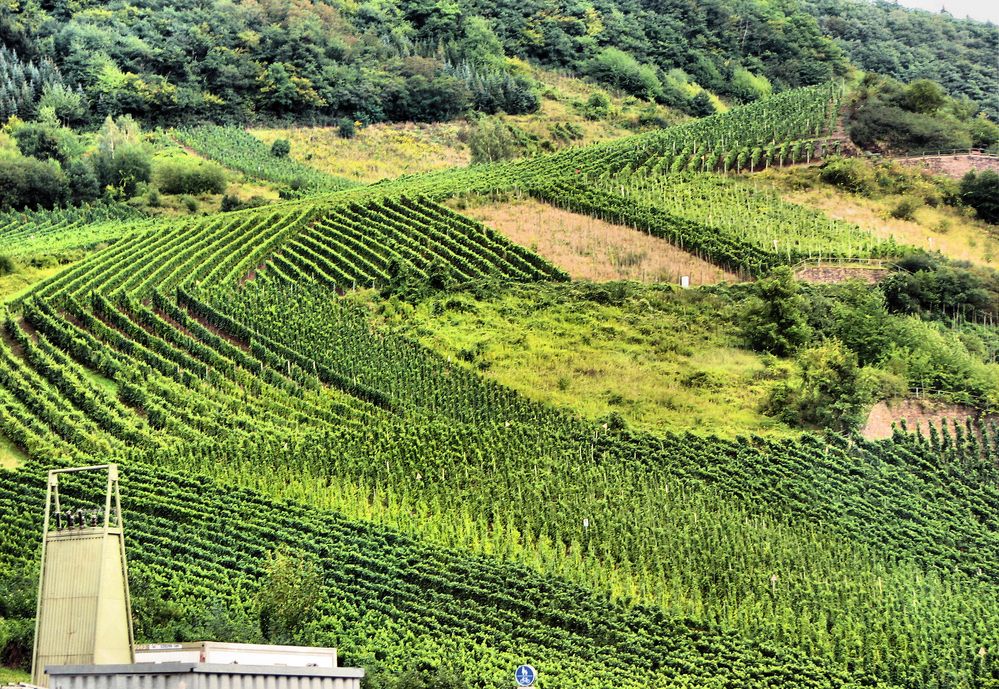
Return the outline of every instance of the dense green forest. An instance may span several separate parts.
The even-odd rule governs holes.
[[[471,109],[485,112],[527,113],[538,107],[538,85],[509,58],[515,57],[589,78],[631,94],[702,116],[716,107],[699,96],[705,90],[732,102],[746,102],[780,89],[823,82],[849,73],[851,57],[861,67],[904,79],[933,78],[995,116],[995,30],[984,25],[895,9],[886,28],[878,24],[877,8],[858,5],[800,6],[795,3],[604,0],[570,3],[405,0],[399,3],[273,2],[163,3],[145,0],[137,3],[47,2],[0,7],[0,117],[34,118],[40,107],[51,106],[67,124],[98,123],[108,115],[130,114],[155,124],[287,118],[302,122],[410,120],[447,120]]]
[[[836,42],[860,68],[906,82],[927,79],[942,84],[950,94],[968,98],[994,119],[999,117],[999,90],[997,86],[996,55],[999,50],[999,31],[995,25],[940,13],[910,10],[887,0],[803,0],[802,7],[816,18],[823,33],[834,38]]]

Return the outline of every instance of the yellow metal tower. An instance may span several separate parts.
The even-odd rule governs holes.
[[[32,674],[34,684],[44,687],[49,685],[45,669],[49,665],[126,664],[133,662],[133,638],[117,464],[49,471],[48,480]],[[60,502],[59,477],[80,472],[107,472],[107,489],[103,508],[64,510]]]

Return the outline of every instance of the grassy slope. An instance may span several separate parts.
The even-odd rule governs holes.
[[[0,277],[0,302],[6,302],[21,296],[30,290],[33,285],[68,268],[70,264],[38,268],[30,266],[18,266],[13,273]]]
[[[354,139],[342,139],[335,128],[258,129],[251,132],[268,144],[279,138],[288,138],[292,145],[291,156],[330,174],[364,182],[374,182],[382,179],[467,165],[470,161],[468,146],[462,141],[469,125],[461,121],[429,124],[398,123],[374,125],[358,129]],[[582,139],[573,143],[580,145],[618,138],[634,133],[634,123],[643,104],[635,99],[616,96],[583,81],[531,67],[532,74],[542,85],[543,98],[540,111],[531,115],[502,116],[505,121],[545,140],[551,140],[551,127],[560,122],[577,124],[584,132]],[[605,120],[591,121],[583,117],[574,104],[581,104],[594,92],[603,92],[611,99],[611,114]],[[682,116],[656,105],[655,112],[673,122]]]
[[[831,217],[857,224],[881,239],[894,238],[897,242],[932,251],[939,251],[950,258],[969,261],[994,268],[999,268],[999,232],[994,228],[969,216],[959,208],[943,205],[932,207],[924,204],[916,210],[912,220],[890,218],[890,212],[903,197],[899,195],[880,195],[868,197],[850,193],[833,185],[819,181],[814,168],[795,167],[786,169],[772,169],[753,175],[752,179],[755,183],[776,189],[785,200],[814,208]]]
[[[158,203],[150,203],[150,195],[146,193],[135,197],[129,201],[130,205],[149,215],[170,217],[219,212],[223,194],[176,195],[160,194]],[[252,178],[237,171],[227,169],[227,187],[224,193],[236,196],[243,200],[258,197],[268,202],[278,201],[279,196],[274,185]],[[155,170],[156,165],[170,161],[183,161],[202,157],[190,148],[183,147],[167,137],[158,137],[155,143],[155,152],[153,157],[154,175],[151,187],[156,188]],[[188,206],[188,199],[192,199],[195,206],[193,212]]]
[[[791,430],[758,411],[768,388],[763,357],[740,348],[727,301],[701,292],[675,292],[657,287],[620,286],[627,296],[598,304],[619,288],[603,289],[589,285],[513,286],[479,302],[468,296],[438,296],[413,308],[403,304],[393,307],[373,299],[369,304],[389,323],[447,357],[465,362],[488,377],[535,399],[573,410],[586,418],[596,419],[617,411],[633,427],[653,432],[688,431],[731,437],[746,433],[793,434]]]
[[[26,682],[30,680],[30,676],[28,673],[2,667],[0,667],[0,682],[12,683],[14,684],[22,682]]]

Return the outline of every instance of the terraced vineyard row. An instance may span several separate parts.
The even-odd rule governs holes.
[[[688,173],[677,175],[634,175],[610,179],[596,186],[606,191],[615,192],[643,207],[655,208],[672,216],[702,223],[727,235],[737,237],[749,244],[777,255],[784,254],[787,262],[813,257],[892,255],[900,250],[893,242],[882,242],[857,225],[833,219],[805,207],[785,202],[774,191],[760,191],[747,182],[717,175]]]
[[[450,665],[456,672],[475,678],[481,686],[505,686],[511,668],[528,658],[544,669],[544,686],[595,688],[609,685],[638,689],[654,686],[705,688],[726,677],[746,688],[791,686],[830,689],[844,686],[845,676],[822,668],[808,659],[769,647],[748,644],[709,626],[671,619],[651,608],[622,609],[591,593],[521,567],[418,544],[389,530],[349,522],[334,513],[278,505],[248,491],[225,491],[208,482],[193,480],[132,463],[124,470],[122,486],[132,576],[165,593],[186,620],[197,620],[207,604],[236,609],[256,588],[266,554],[276,542],[310,555],[321,569],[325,592],[324,605],[312,629],[339,646],[346,662],[364,662],[378,654],[389,669],[400,669],[413,657]],[[43,465],[33,463],[20,474],[0,473],[0,507],[9,517],[0,526],[0,561],[7,563],[32,556],[42,526],[33,507],[44,499]],[[64,499],[79,505],[89,493],[83,485]]]
[[[237,170],[252,177],[284,185],[292,192],[330,192],[348,188],[357,184],[352,181],[326,174],[288,157],[275,157],[264,143],[241,128],[232,126],[201,125],[196,127],[177,130],[174,135],[183,144],[231,169]]]
[[[994,588],[999,558],[996,524],[995,428],[941,440],[839,448],[816,441],[731,443],[693,436],[656,438],[604,431],[486,382],[407,341],[375,332],[358,308],[335,302],[319,286],[283,288],[254,284],[206,299],[181,290],[179,302],[152,291],[150,304],[120,297],[24,301],[23,319],[7,318],[0,395],[0,431],[39,458],[119,457],[130,468],[150,463],[338,511],[359,520],[387,523],[427,540],[515,561],[627,601],[655,605],[670,617],[725,629],[780,649],[794,648],[836,669],[919,687],[919,679],[995,671],[972,650],[997,643],[988,630],[999,629]],[[611,672],[589,657],[572,656],[558,686],[594,686],[592,677],[656,679],[656,667],[634,658]],[[331,622],[326,637],[359,654],[377,635],[360,620],[336,617],[359,636]],[[510,659],[488,642],[467,669],[499,668]],[[350,608],[370,606],[367,590],[342,592]],[[768,686],[814,686],[806,678],[791,684],[781,675]],[[405,607],[402,625],[417,624],[422,614]],[[910,602],[914,585],[927,594],[917,607]],[[881,638],[905,638],[905,644],[884,649]],[[169,571],[155,565],[151,575],[167,578]]]
[[[59,209],[48,211],[0,212],[0,254],[23,256],[57,253],[69,249],[87,247],[115,239],[141,230],[149,223],[141,221],[141,216],[128,206],[117,204],[106,205],[100,204],[90,207]]]
[[[277,246],[307,223],[314,212],[312,204],[285,204],[274,207],[179,221],[160,221],[145,231],[93,256],[41,285],[35,292],[41,296],[52,295],[84,296],[95,290],[120,290],[146,296],[155,288],[170,289],[181,283],[194,283],[206,280],[232,284],[245,275]]]
[[[518,280],[565,279],[565,275],[536,255],[514,245],[493,232],[427,200],[410,200],[405,197],[360,205],[297,202],[197,219],[159,222],[148,226],[143,232],[97,254],[42,284],[36,291],[39,297],[64,296],[84,297],[94,291],[120,291],[144,297],[157,289],[169,291],[180,285],[234,284],[266,267],[271,278],[288,281],[304,276],[343,287],[387,281],[393,272],[403,271],[423,280],[432,266],[462,278],[491,276]]]
[[[534,196],[551,204],[608,221],[627,225],[662,238],[700,257],[734,271],[750,275],[760,275],[778,265],[795,263],[808,258],[849,258],[896,255],[901,248],[892,241],[882,242],[855,225],[835,220],[805,208],[784,202],[775,194],[756,191],[746,183],[714,175],[688,173],[668,176],[633,175],[611,178],[588,184],[582,182],[550,183],[530,190]]]
[[[441,280],[463,282],[490,277],[527,281],[569,278],[564,273],[539,257],[510,242],[497,233],[444,207],[425,200],[403,198],[332,208],[282,247],[268,264],[270,274],[289,284],[304,279],[315,280],[332,288],[381,285],[407,277],[423,282]]]

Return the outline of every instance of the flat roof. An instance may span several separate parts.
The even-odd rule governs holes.
[[[334,668],[271,666],[227,664],[176,663],[142,663],[126,664],[46,666],[46,672],[51,676],[86,675],[90,676],[103,675],[137,674],[156,675],[197,674],[222,675],[257,675],[287,677],[361,679],[365,674],[364,669],[342,667]]]

